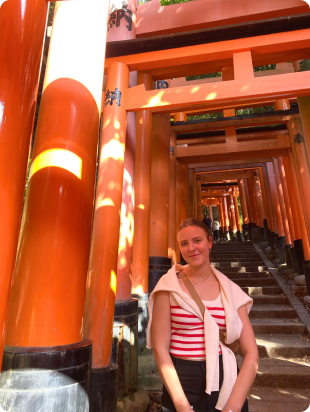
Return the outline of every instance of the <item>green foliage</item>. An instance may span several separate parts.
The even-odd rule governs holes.
[[[214,73],[210,73],[201,75],[191,76],[186,77],[186,81],[196,80],[200,79],[211,78],[219,77],[221,76],[221,72],[218,72]]]
[[[187,116],[187,120],[201,120],[214,119],[218,119],[223,118],[223,113],[221,112],[217,112],[219,113],[209,113],[201,115],[191,116]]]
[[[53,21],[54,14],[55,8],[55,2],[50,2],[49,14],[48,19],[48,26],[51,26]]]
[[[276,69],[276,64],[268,64],[270,65],[258,66],[254,67],[254,72],[263,71],[272,70]]]
[[[298,71],[310,71],[310,59],[304,59],[306,60],[302,60],[300,63],[300,70]]]
[[[193,0],[160,0],[162,6],[166,6],[176,4],[183,3],[191,1],[195,1]],[[139,4],[142,4],[152,0],[139,0]]]
[[[245,115],[259,113],[263,113],[270,112],[274,110],[274,107],[272,106],[266,106],[264,107],[260,107],[248,108],[236,110],[236,116],[239,115]]]

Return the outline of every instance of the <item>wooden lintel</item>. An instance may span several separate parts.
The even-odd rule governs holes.
[[[231,155],[245,153],[248,158],[250,153],[253,154],[257,152],[261,152],[263,150],[265,153],[277,151],[283,149],[285,150],[290,149],[291,146],[289,137],[284,135],[280,135],[280,137],[276,139],[264,140],[258,140],[246,142],[237,142],[223,143],[208,145],[204,145],[184,147],[176,147],[176,157],[179,158],[201,156],[211,157],[215,155],[223,155],[227,154]]]
[[[122,62],[128,66],[130,71],[136,71],[147,72],[152,75],[154,70],[154,75],[158,74],[158,70],[164,70],[162,68],[179,69],[183,66],[185,61],[189,61],[191,65],[203,64],[209,63],[215,66],[217,61],[221,61],[230,60],[232,65],[233,52],[252,50],[253,65],[265,58],[270,58],[274,54],[285,52],[289,59],[290,52],[302,51],[303,56],[309,54],[310,41],[309,28],[297,29],[288,33],[285,29],[279,33],[275,33],[274,27],[270,34],[261,35],[262,33],[257,33],[254,37],[250,37],[248,32],[240,38],[230,39],[221,41],[211,42],[206,38],[200,38],[200,44],[190,45],[183,47],[178,47],[187,43],[179,40],[173,47],[162,47],[154,51],[149,47],[142,52],[142,48],[134,50],[130,49],[130,45],[143,42],[140,40],[128,40],[124,42],[114,42],[108,45],[105,63],[105,70],[113,62]],[[115,49],[123,43],[127,51],[126,55],[118,55],[112,58],[113,53],[108,51],[110,47]],[[308,28],[310,14],[306,17]],[[246,29],[249,27],[244,25]]]
[[[274,98],[285,98],[307,96],[310,94],[310,72],[303,72],[291,73],[267,77],[237,80],[207,84],[169,89],[162,89],[149,91],[145,91],[144,84],[127,89],[125,101],[127,111],[149,110],[155,113],[170,113],[173,111],[185,111],[189,108],[199,107],[201,108],[211,106],[225,108],[225,104],[231,104],[231,102],[241,102],[269,101],[271,96]]]
[[[278,134],[286,135],[289,133],[286,131],[280,132],[277,130],[273,131],[262,132],[250,133],[237,134],[237,141],[250,141],[259,139],[260,140],[271,139],[275,139]],[[225,142],[225,136],[207,136],[209,137],[204,137],[185,139],[177,139],[177,146],[181,146],[186,144],[189,145],[210,144],[213,143],[221,143]]]
[[[271,158],[261,159],[247,159],[246,161],[242,160],[231,162],[221,162],[198,164],[188,164],[188,168],[194,169],[196,174],[210,172],[212,173],[216,171],[230,170],[234,169],[235,170],[243,170],[247,169],[250,170],[254,168],[260,168],[264,162],[267,162],[272,160]]]
[[[229,171],[225,172],[223,171],[215,173],[201,174],[200,175],[200,182],[203,183],[210,182],[214,182],[222,180],[229,180],[244,179],[253,177],[255,171],[251,170],[241,170],[239,171]]]
[[[294,113],[291,109],[288,113],[284,113],[280,114],[278,113],[271,115],[266,113],[265,115],[259,116],[235,116],[235,118],[217,120],[215,121],[196,122],[183,124],[171,124],[171,130],[175,131],[179,134],[184,134],[198,132],[202,132],[216,130],[224,130],[225,127],[234,126],[237,128],[249,127],[253,127],[266,125],[285,124],[289,120],[293,118],[298,118],[300,117],[299,113]]]

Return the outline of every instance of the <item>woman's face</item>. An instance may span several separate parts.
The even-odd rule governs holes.
[[[207,262],[209,262],[209,258],[210,250],[212,246],[212,237],[207,238],[206,232],[201,228],[197,226],[188,226],[178,232],[177,238],[179,243],[180,250],[184,259],[190,266],[197,267],[201,266]]]

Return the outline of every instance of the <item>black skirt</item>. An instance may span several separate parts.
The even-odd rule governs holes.
[[[206,380],[206,361],[195,361],[179,359],[172,356],[170,356],[177,372],[181,385],[190,404],[193,408],[195,412],[219,412],[215,407],[217,403],[219,395],[219,391],[212,392],[210,395],[205,392]],[[164,386],[161,402],[163,412],[177,412],[168,392]],[[219,387],[221,388],[223,381],[223,369],[222,354],[219,357]],[[241,411],[242,412],[249,412],[247,399]]]

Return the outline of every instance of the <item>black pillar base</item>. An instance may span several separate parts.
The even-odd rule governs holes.
[[[285,262],[286,262],[287,268],[291,269],[292,268],[291,255],[290,250],[292,247],[292,245],[290,244],[285,244],[284,246]]]
[[[0,406],[6,411],[22,412],[29,411],[89,412],[89,399],[91,368],[91,355],[92,345],[91,341],[86,339],[76,344],[52,347],[6,347],[4,353],[2,371],[0,378]]]
[[[295,248],[293,247],[290,248],[291,259],[292,269],[294,273],[298,273],[298,267],[296,257]]]
[[[264,241],[268,241],[268,228],[267,219],[265,219],[263,220],[264,224]]]
[[[261,238],[261,242],[265,241],[265,231],[264,227],[261,228],[260,226],[259,230],[260,238]]]
[[[252,240],[252,235],[253,223],[251,222],[250,221],[248,225],[249,233],[249,240]]]
[[[224,239],[227,240],[229,239],[229,231],[227,230],[225,230],[224,235]]]
[[[248,241],[249,239],[249,231],[248,224],[244,224],[242,225],[243,235],[244,241]]]
[[[274,235],[275,235],[273,231],[272,233],[272,231],[268,230],[269,241],[269,245],[271,248],[271,250],[275,250]]]
[[[277,239],[277,246],[279,254],[280,263],[283,264],[285,263],[285,255],[284,250],[285,240],[285,236],[279,236]]]
[[[146,338],[146,333],[148,321],[148,309],[147,311],[148,303],[148,299],[149,295],[148,293],[144,293],[139,295],[137,294],[132,294],[132,297],[137,299],[138,301],[138,337],[141,338]]]
[[[170,269],[172,265],[171,258],[159,256],[150,256],[149,259],[149,281],[148,292],[151,293],[155,287],[160,278]]]
[[[294,245],[296,257],[298,272],[299,276],[300,275],[304,274],[304,262],[305,260],[304,255],[303,244],[302,239],[296,239],[298,240],[294,240]]]
[[[243,242],[243,238],[242,233],[241,231],[237,231],[237,241],[239,242]]]
[[[274,233],[274,239],[273,237],[274,241],[274,243],[276,250],[278,247],[278,234],[276,233]]]
[[[307,291],[307,295],[310,296],[310,260],[306,260],[305,262],[304,260],[304,270],[306,283]]]
[[[115,301],[115,309],[113,331],[112,357],[111,362],[119,366],[119,383],[118,396],[126,396],[137,383],[138,355],[138,299],[133,298],[125,301]]]
[[[91,380],[90,405],[89,412],[116,412],[117,407],[118,387],[118,366],[114,364],[110,364],[107,368],[92,369]]]

